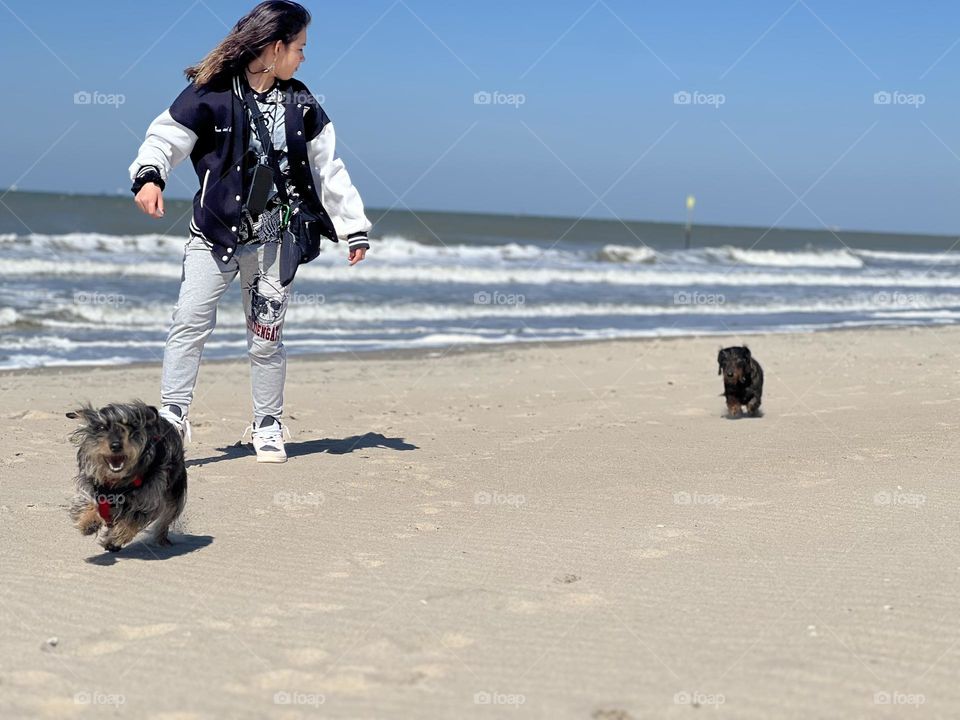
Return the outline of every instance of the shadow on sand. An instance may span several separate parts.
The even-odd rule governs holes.
[[[208,535],[182,535],[170,533],[172,544],[168,546],[159,546],[147,540],[138,540],[116,552],[105,552],[85,559],[86,563],[103,566],[108,566],[116,564],[120,561],[133,560],[165,560],[188,554],[209,546],[213,541],[213,537]]]
[[[388,449],[398,451],[407,451],[419,449],[416,445],[407,442],[402,438],[388,438],[381,434],[372,432],[334,440],[330,438],[285,443],[285,447],[288,458],[324,453],[340,455],[373,448]],[[201,467],[209,464],[253,456],[255,454],[251,443],[239,442],[233,445],[216,449],[221,455],[194,459],[185,462],[187,467]]]

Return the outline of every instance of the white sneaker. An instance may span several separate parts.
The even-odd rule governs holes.
[[[285,451],[283,435],[284,430],[280,422],[272,416],[265,416],[261,421],[259,428],[251,426],[253,443],[257,456],[257,461],[267,463],[281,463],[286,462],[287,456]]]
[[[191,441],[191,430],[189,421],[187,417],[182,415],[182,411],[179,406],[173,405],[165,405],[158,412],[159,416],[174,426],[180,434],[182,440],[186,442]]]

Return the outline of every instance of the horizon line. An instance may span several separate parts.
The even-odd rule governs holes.
[[[589,222],[659,225],[683,228],[687,222],[628,218],[604,218],[549,215],[534,213],[509,213],[483,212],[472,210],[460,210],[379,208],[371,206],[366,208],[369,212],[385,215],[390,213],[407,214],[462,215],[510,219]],[[764,230],[770,232],[822,233],[835,234],[864,234],[897,237],[953,238],[960,237],[959,233],[940,233],[913,231],[891,231],[854,228],[848,229],[835,226],[825,227],[803,227],[773,226],[742,224],[720,224],[708,222],[700,223],[694,222],[693,228],[706,228],[748,230]],[[99,198],[116,199],[126,197],[123,193],[84,193],[26,189],[15,187],[9,188],[0,188],[0,198],[9,194],[30,194],[63,196],[94,199]],[[191,202],[192,198],[169,197],[166,202]]]

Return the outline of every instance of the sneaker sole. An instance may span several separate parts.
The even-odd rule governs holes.
[[[259,456],[258,454],[257,461],[259,463],[284,463],[288,460],[286,456],[269,457],[271,456]]]

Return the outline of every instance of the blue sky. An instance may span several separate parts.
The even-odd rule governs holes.
[[[314,15],[305,64],[298,75],[322,101],[337,127],[342,155],[368,206],[674,221],[683,219],[686,194],[696,194],[698,222],[951,233],[960,228],[960,105],[955,88],[960,65],[960,7],[942,0],[921,3],[836,0],[761,0],[738,2],[637,3],[625,0],[529,1],[365,0],[351,3],[307,2]],[[4,146],[0,187],[99,193],[127,192],[126,170],[150,120],[166,108],[184,86],[182,68],[203,56],[254,3],[196,0],[137,3],[115,0],[81,3],[0,0],[0,44],[7,84],[7,110],[0,118]],[[176,171],[168,196],[192,197],[198,182],[188,161]],[[75,105],[73,95],[81,90],[124,97],[121,105]],[[502,93],[490,104],[476,104],[476,93]]]

